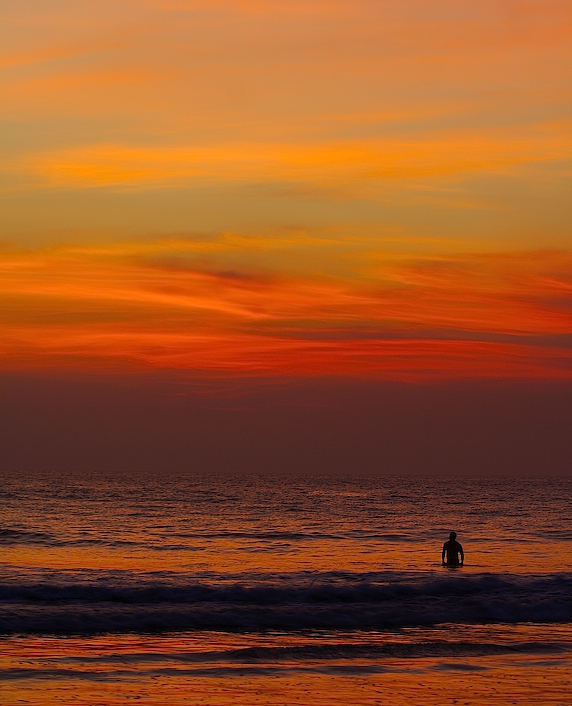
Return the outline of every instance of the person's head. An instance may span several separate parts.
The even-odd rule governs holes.
[[[452,541],[456,539],[456,532],[452,531],[451,533],[450,531],[449,539]]]

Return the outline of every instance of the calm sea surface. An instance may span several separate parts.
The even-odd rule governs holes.
[[[79,477],[46,474],[23,479],[11,474],[2,485],[0,589],[0,704],[63,704],[237,704],[445,704],[569,704],[572,657],[572,484],[570,480],[436,480],[409,478],[286,480],[282,478]],[[466,549],[466,565],[458,570],[440,567],[441,545],[453,528]]]

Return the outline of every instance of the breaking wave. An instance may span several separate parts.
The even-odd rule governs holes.
[[[572,622],[572,573],[532,576],[490,574],[422,577],[396,573],[392,577],[385,574],[315,574],[310,578],[297,575],[223,583],[193,582],[183,583],[138,576],[99,576],[86,581],[7,581],[0,584],[0,633],[84,634],[186,630],[260,631],[265,630],[371,630],[454,623]]]

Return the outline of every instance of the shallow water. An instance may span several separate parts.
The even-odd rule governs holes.
[[[94,477],[86,479],[46,474],[24,480],[12,476],[3,485],[2,563],[0,569],[1,703],[123,704],[135,699],[147,704],[186,703],[406,703],[569,703],[570,654],[572,650],[571,483],[566,480],[336,479],[321,480]],[[440,566],[441,544],[453,528],[466,550],[466,566],[453,571]]]

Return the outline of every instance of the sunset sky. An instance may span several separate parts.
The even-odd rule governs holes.
[[[98,0],[21,0],[3,7],[1,64],[3,69],[0,270],[0,369],[7,462],[33,468],[53,464],[139,466],[147,453],[131,449],[142,433],[157,440],[147,457],[181,466],[194,449],[207,465],[214,445],[220,469],[239,457],[246,466],[303,456],[306,464],[331,465],[336,457],[378,467],[380,443],[396,467],[420,466],[428,455],[455,465],[495,457],[495,463],[564,466],[566,425],[572,370],[572,254],[570,181],[572,161],[572,10],[569,0],[289,0]],[[306,436],[305,423],[314,425],[315,441]],[[420,442],[418,456],[403,449]]]

